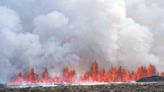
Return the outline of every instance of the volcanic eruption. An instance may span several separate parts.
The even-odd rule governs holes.
[[[108,82],[106,83],[115,82],[130,82],[138,80],[141,78],[155,76],[164,76],[164,74],[162,71],[161,73],[157,72],[154,66],[150,64],[149,63],[148,67],[139,66],[137,70],[135,71],[129,71],[124,69],[120,66],[121,67],[112,67],[108,70],[106,70],[103,68],[98,69],[98,65],[95,60],[92,65],[91,70],[84,73],[85,74],[80,75],[80,79],[77,79],[77,76],[75,70],[71,70],[67,67],[66,66],[63,70],[63,75],[61,76],[50,77],[48,72],[47,69],[44,70],[41,76],[35,73],[34,68],[31,68],[28,74],[22,74],[22,72],[18,73],[18,74],[15,78],[10,81],[10,85],[16,85],[29,84],[29,85],[36,84],[40,84],[38,83],[45,84],[66,84],[79,83],[77,84],[88,82],[92,83],[97,82]]]
[[[98,83],[127,82],[134,82],[140,78],[154,76],[164,76],[164,38],[164,0],[87,0],[0,0],[0,83],[13,85],[34,84],[66,84],[93,83],[100,82]]]

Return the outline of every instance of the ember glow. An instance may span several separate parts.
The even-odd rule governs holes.
[[[34,68],[31,68],[29,72],[26,74],[21,73],[23,72],[19,72],[17,76],[13,79],[11,80],[9,84],[11,85],[15,85],[30,84],[28,85],[35,84],[64,84],[81,83],[88,82],[92,83],[99,82],[99,83],[104,82],[102,83],[106,82],[110,83],[111,82],[130,82],[135,81],[143,77],[149,77],[155,75],[164,76],[164,75],[163,71],[162,73],[157,72],[155,68],[152,64],[149,64],[147,67],[141,66],[140,65],[136,71],[129,71],[124,69],[120,66],[121,67],[112,67],[108,70],[103,69],[105,68],[99,68],[97,63],[96,61],[92,63],[92,67],[91,67],[90,71],[89,71],[85,73],[80,75],[80,79],[77,79],[77,76],[75,70],[71,70],[67,67],[66,66],[63,70],[63,75],[61,76],[50,77],[47,69],[45,69],[41,75],[35,73]]]

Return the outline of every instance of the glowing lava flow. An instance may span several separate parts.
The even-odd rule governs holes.
[[[37,84],[41,83],[48,84],[56,84],[75,83],[90,82],[128,82],[135,81],[143,77],[146,77],[155,75],[164,76],[164,73],[158,73],[153,65],[150,64],[147,68],[142,66],[138,67],[137,71],[131,71],[131,72],[122,68],[123,67],[113,67],[107,71],[103,68],[98,69],[98,63],[97,65],[96,60],[92,65],[91,70],[85,73],[80,76],[80,79],[77,79],[76,73],[75,70],[71,70],[68,68],[67,67],[63,69],[63,74],[62,76],[50,77],[48,73],[48,71],[46,68],[43,72],[42,75],[36,74],[33,67],[30,69],[29,73],[25,74],[22,74],[22,72],[18,73],[18,75],[13,79],[10,82],[11,85],[31,84]]]

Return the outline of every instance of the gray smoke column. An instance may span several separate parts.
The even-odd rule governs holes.
[[[76,70],[78,73],[82,73],[89,69],[91,64],[93,60],[97,60],[100,67],[104,67],[107,69],[113,66],[118,66],[122,65],[125,69],[134,70],[140,65],[154,64],[157,68],[160,71],[164,70],[164,20],[163,16],[164,14],[164,0],[0,0],[0,82],[6,82],[15,74],[20,71],[27,72],[31,67],[35,68],[37,73],[41,73],[44,68],[48,68],[49,72],[51,76],[60,75],[63,68],[66,66]]]

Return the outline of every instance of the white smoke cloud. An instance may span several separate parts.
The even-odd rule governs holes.
[[[164,27],[164,20],[161,15],[164,15],[164,0],[158,0],[155,1],[151,0],[85,0],[17,0],[0,0],[0,74],[4,76],[0,76],[0,82],[5,82],[17,72],[21,70],[27,72],[30,67],[34,67],[39,74],[46,66],[52,76],[61,74],[63,67],[67,66],[74,69],[78,72],[83,72],[90,69],[90,65],[95,58],[101,67],[109,68],[112,65],[117,66],[121,65],[128,69],[134,69],[139,65],[145,65],[151,63],[157,66],[158,70],[162,70],[163,63],[164,47],[163,33]]]
[[[119,51],[118,58],[120,62],[120,64],[126,68],[135,70],[138,66],[138,65],[142,65],[144,66],[150,64],[151,64],[155,65],[159,63],[159,61],[157,57],[152,53],[150,52],[151,50],[153,39],[153,34],[149,31],[147,27],[140,25],[136,23],[131,19],[127,19],[120,25],[120,29],[118,43],[119,47],[120,47],[118,51]],[[126,60],[129,63],[125,63]]]

